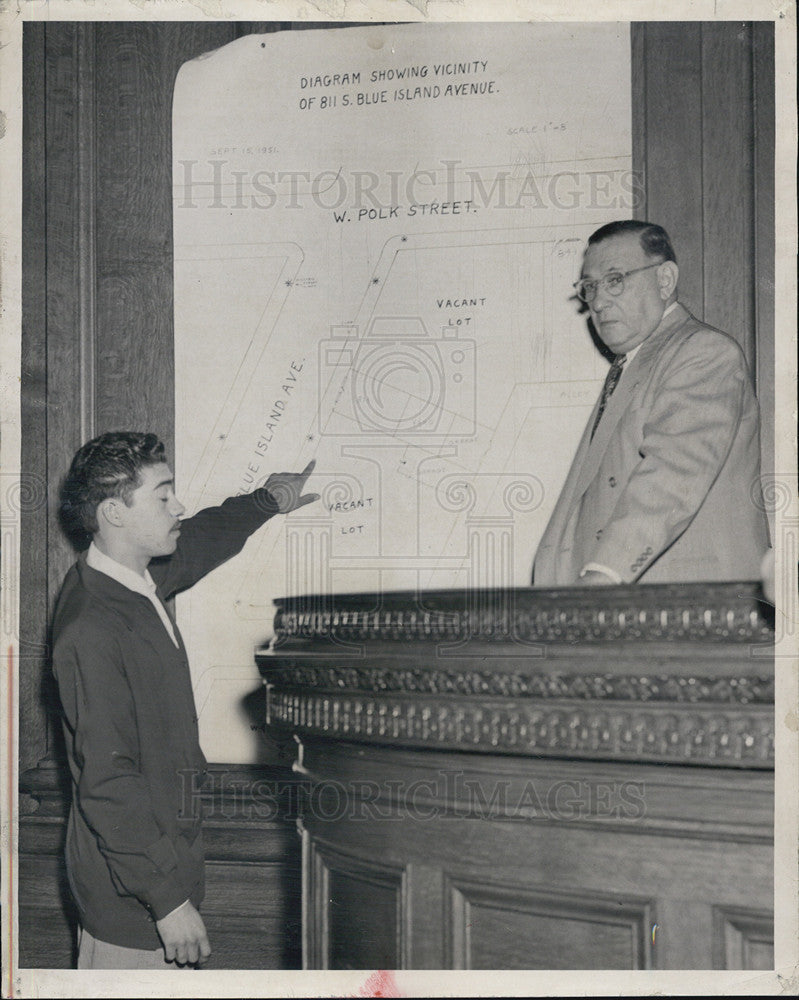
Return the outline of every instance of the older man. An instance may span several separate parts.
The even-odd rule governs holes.
[[[62,509],[66,528],[92,542],[67,575],[58,600],[53,627],[53,664],[64,712],[64,730],[74,793],[66,842],[67,872],[80,919],[78,969],[160,969],[203,962],[211,952],[199,907],[204,894],[204,865],[200,816],[195,795],[205,772],[186,652],[179,632],[164,602],[240,551],[248,537],[272,517],[318,499],[317,494],[302,494],[312,463],[301,473],[276,473],[260,488],[184,520],[162,443],[152,434],[113,432],[94,439],[78,450],[64,483]]]
[[[760,494],[759,413],[743,354],[733,338],[696,320],[677,300],[678,267],[667,233],[659,226],[627,219],[601,227],[590,237],[576,294],[587,304],[597,333],[614,356],[603,390],[588,422],[569,473],[536,554],[532,582],[537,586],[551,586],[757,579],[769,534]]]

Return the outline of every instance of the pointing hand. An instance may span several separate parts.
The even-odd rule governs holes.
[[[301,473],[280,472],[270,475],[264,486],[274,500],[280,513],[286,513],[319,499],[319,494],[315,493],[302,494],[305,484],[315,465],[315,459],[312,459]]]

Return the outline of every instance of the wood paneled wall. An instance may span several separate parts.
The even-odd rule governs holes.
[[[286,24],[199,23],[56,23],[26,23],[23,38],[25,74],[23,208],[23,470],[46,503],[29,503],[22,512],[22,576],[20,701],[21,771],[42,759],[59,739],[52,724],[53,693],[47,662],[47,625],[60,584],[75,555],[59,528],[57,517],[59,485],[77,448],[91,436],[110,430],[135,428],[157,431],[172,455],[174,440],[171,111],[174,80],[182,63],[250,31],[278,30]]]
[[[59,733],[47,651],[47,627],[58,586],[75,556],[57,526],[57,492],[73,453],[89,437],[112,428],[156,429],[172,452],[174,440],[174,395],[171,184],[171,105],[175,75],[183,62],[245,34],[322,25],[225,21],[194,23],[97,22],[24,24],[22,463],[27,501],[22,512],[20,660],[20,770],[57,762]],[[636,213],[664,224],[673,234],[680,259],[682,295],[698,315],[739,337],[756,369],[764,421],[764,468],[771,468],[773,413],[773,35],[771,24],[650,24],[632,26],[634,163],[643,180],[644,199]]]
[[[736,337],[743,348],[756,383],[763,419],[763,470],[773,468],[774,380],[774,40],[772,22],[733,22],[654,22],[634,27],[632,40],[633,159],[643,196],[634,216],[662,224],[671,234],[680,268],[679,297],[696,316]]]

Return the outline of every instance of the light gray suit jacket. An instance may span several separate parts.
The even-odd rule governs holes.
[[[698,321],[679,303],[638,350],[608,402],[592,442],[590,435],[597,408],[591,414],[569,473],[536,554],[532,583],[537,586],[574,585],[585,563],[596,562],[616,571],[623,582],[720,581],[758,579],[762,557],[768,546],[768,529],[760,489],[759,413],[742,350],[731,337]]]

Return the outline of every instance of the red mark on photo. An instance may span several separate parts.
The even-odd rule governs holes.
[[[355,996],[362,997],[399,998],[403,996],[399,989],[392,971],[386,970],[378,970],[369,977]]]

